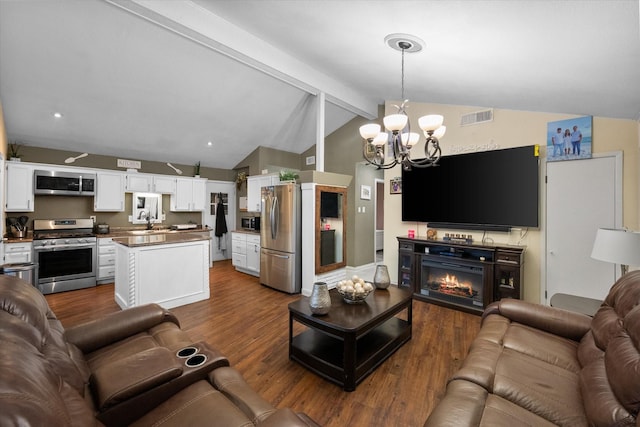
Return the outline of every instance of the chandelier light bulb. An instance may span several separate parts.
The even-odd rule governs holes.
[[[434,131],[440,127],[443,123],[444,119],[442,115],[425,115],[427,116],[420,117],[418,121],[419,126],[424,132]]]
[[[404,129],[408,121],[408,116],[401,114],[390,114],[392,115],[385,116],[383,120],[386,129],[393,132],[396,132]]]
[[[381,128],[382,127],[378,124],[372,123],[373,124],[368,124],[364,125],[359,128],[360,134],[362,138],[367,140],[375,138],[380,132]]]

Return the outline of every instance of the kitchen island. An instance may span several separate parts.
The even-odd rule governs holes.
[[[116,249],[115,282],[115,301],[123,309],[153,302],[165,308],[170,308],[208,299],[210,295],[209,286],[209,236],[196,233],[163,233],[112,238]]]

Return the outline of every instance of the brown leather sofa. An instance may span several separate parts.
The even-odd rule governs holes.
[[[142,306],[115,313],[98,320],[65,330],[49,307],[43,295],[27,282],[12,276],[0,276],[0,426],[91,426],[114,425],[211,426],[317,426],[307,415],[294,413],[288,408],[276,409],[254,392],[235,369],[231,368],[227,359],[205,342],[194,343],[180,327],[177,319],[168,311],[157,305]],[[179,357],[178,352],[192,346],[197,352],[189,357]]]
[[[586,426],[640,426],[637,416],[640,408],[640,271],[632,271],[618,280],[593,318],[556,308],[533,304],[518,300],[504,299],[488,306],[483,315],[481,330],[473,343],[462,367],[449,381],[445,395],[427,419],[425,426]]]

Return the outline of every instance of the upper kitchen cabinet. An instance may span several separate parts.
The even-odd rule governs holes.
[[[247,211],[254,212],[261,212],[261,187],[279,184],[279,174],[270,174],[268,175],[261,175],[249,176],[247,179]]]
[[[170,211],[201,211],[205,209],[206,189],[206,179],[190,178],[176,178],[175,193],[171,194]]]
[[[175,192],[176,179],[172,177],[147,174],[131,173],[126,175],[126,179],[125,190],[128,192],[150,192],[167,194],[171,194]]]
[[[121,173],[98,172],[96,178],[96,186],[94,200],[94,211],[124,211],[125,189],[125,176]]]
[[[6,165],[6,202],[5,211],[31,212],[34,211],[33,171],[33,167],[19,162],[8,162]]]

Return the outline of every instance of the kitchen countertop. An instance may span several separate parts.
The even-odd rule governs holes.
[[[109,233],[103,234],[93,234],[99,238],[106,238],[129,237],[146,236],[151,235],[151,236],[168,234],[197,233],[211,232],[214,230],[208,227],[191,229],[178,230],[174,230],[167,228],[147,230],[142,228],[130,229],[121,229],[113,227],[111,228]]]
[[[210,240],[210,236],[205,236],[201,233],[186,233],[182,232],[170,233],[154,233],[143,235],[138,235],[122,237],[114,237],[113,241],[128,247],[135,247],[174,244],[206,240]]]
[[[240,229],[236,229],[231,231],[234,233],[242,233],[256,235],[260,235],[260,231]]]
[[[94,237],[101,238],[134,237],[145,236],[154,236],[168,234],[193,233],[205,233],[215,231],[211,228],[206,227],[204,228],[200,228],[180,230],[172,230],[167,228],[148,230],[141,228],[130,229],[122,228],[123,229],[116,228],[112,228],[108,234],[102,234],[94,233]],[[5,237],[1,240],[5,243],[14,243],[33,242],[33,234],[30,230],[25,238],[19,238],[11,236]]]
[[[30,235],[29,237],[21,238],[11,237],[7,237],[3,238],[3,242],[6,243],[16,243],[31,242],[34,240],[33,239]]]

